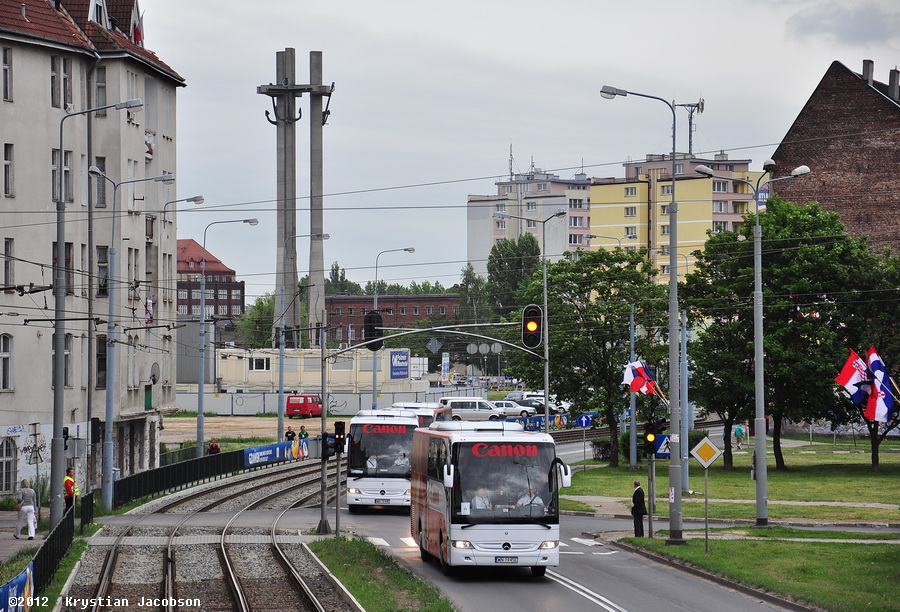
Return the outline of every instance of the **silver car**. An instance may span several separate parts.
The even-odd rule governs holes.
[[[511,400],[498,400],[490,402],[498,408],[504,411],[508,418],[514,417],[517,415],[525,418],[534,416],[538,413],[535,408],[528,406],[523,406]]]
[[[438,400],[442,407],[439,411],[440,419],[436,416],[436,420],[498,420],[506,418],[506,413],[480,397],[445,397]],[[446,415],[449,408],[450,414]]]

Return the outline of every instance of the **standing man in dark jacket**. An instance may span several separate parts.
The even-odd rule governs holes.
[[[634,490],[632,498],[632,507],[631,511],[634,519],[634,533],[635,537],[644,537],[643,516],[648,514],[645,502],[645,497],[643,489],[641,488],[640,481],[634,480]]]

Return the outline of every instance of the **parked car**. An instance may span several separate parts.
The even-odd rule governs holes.
[[[286,400],[285,414],[291,419],[297,416],[302,418],[317,417],[321,417],[322,413],[322,406],[319,394],[299,394],[297,395],[289,395]]]
[[[486,400],[479,397],[442,397],[439,401],[441,408],[435,412],[435,420],[494,420],[505,419],[507,415],[503,410],[496,407]]]
[[[520,416],[524,418],[534,416],[536,415],[536,409],[529,406],[523,406],[514,401],[504,400],[499,400],[490,402],[495,406],[505,412],[508,418],[511,417]]]
[[[534,408],[537,414],[542,415],[546,414],[546,410],[543,398],[529,398],[520,400],[516,403],[521,406],[525,406]],[[550,404],[550,415],[564,413],[565,411],[560,409],[556,404]]]
[[[525,398],[524,392],[520,390],[514,390],[507,393],[504,400],[515,402],[519,402],[517,401]]]

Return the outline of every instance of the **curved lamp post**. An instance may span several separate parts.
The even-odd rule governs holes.
[[[206,315],[205,311],[206,303],[206,276],[205,272],[206,260],[206,249],[205,249],[207,230],[214,225],[229,223],[243,223],[253,226],[258,225],[258,220],[254,218],[246,219],[228,220],[209,223],[205,228],[203,234],[201,270],[200,312],[199,321],[198,362],[197,428],[196,453],[197,458],[204,457],[205,444],[204,423],[204,403],[206,356]]]
[[[106,371],[105,420],[102,460],[102,488],[101,492],[104,508],[109,511],[113,508],[113,471],[114,467],[113,456],[113,430],[115,413],[114,408],[116,397],[116,322],[117,291],[113,276],[118,274],[117,265],[116,230],[118,223],[117,216],[117,193],[121,185],[150,181],[172,184],[175,179],[172,174],[115,182],[96,166],[90,166],[89,175],[109,181],[113,186],[111,214],[111,239],[108,251],[108,270],[107,275],[108,303]]]
[[[374,299],[373,311],[378,311],[378,259],[383,254],[393,252],[402,252],[415,253],[415,247],[407,247],[405,248],[392,249],[381,251],[376,255],[375,264]],[[372,409],[377,410],[377,384],[378,362],[378,351],[372,351]]]
[[[541,246],[542,268],[543,318],[543,336],[542,340],[544,353],[543,378],[545,409],[545,432],[549,433],[550,409],[549,362],[549,327],[547,273],[546,242],[546,223],[553,219],[567,217],[567,210],[561,209],[543,220],[537,220],[501,212],[495,212],[493,217],[498,219],[513,218],[528,221],[536,221],[541,223],[542,242]]]
[[[282,441],[284,433],[284,416],[285,412],[284,397],[284,380],[285,338],[285,274],[282,272],[280,285],[279,330],[279,371],[278,394],[278,404],[277,413],[278,417],[277,432],[277,441]],[[330,234],[305,234],[287,237],[283,242],[283,249],[285,248],[288,241],[293,239],[309,237],[313,239],[329,240]]]
[[[810,172],[809,166],[802,165],[792,170],[789,176],[770,179],[761,183],[762,177],[777,165],[770,159],[763,164],[765,173],[761,175],[755,184],[745,179],[716,176],[713,170],[704,165],[695,166],[695,171],[710,178],[716,178],[744,183],[752,189],[757,206],[753,236],[754,252],[754,283],[753,302],[754,324],[754,366],[755,382],[754,449],[756,489],[756,523],[759,527],[768,525],[767,504],[767,471],[766,456],[764,366],[762,290],[761,231],[759,208],[761,189],[770,183],[799,177]]]
[[[204,198],[201,194],[196,196],[170,201],[165,203],[163,207],[163,220],[166,221],[167,219],[167,213],[166,209],[169,204],[174,204],[180,202],[191,202],[198,205],[204,203]]]

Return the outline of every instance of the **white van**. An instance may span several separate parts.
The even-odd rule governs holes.
[[[486,400],[479,397],[442,397],[439,401],[441,408],[436,412],[435,420],[465,420],[469,421],[478,420],[498,420],[505,419],[507,415],[504,411],[494,406]]]
[[[442,407],[439,403],[433,402],[395,402],[390,409],[393,410],[405,410],[415,412],[420,427],[427,427],[432,423],[435,418],[435,412]]]

